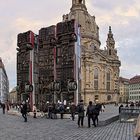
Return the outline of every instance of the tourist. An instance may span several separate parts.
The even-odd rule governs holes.
[[[105,106],[102,102],[101,108],[101,112],[104,112],[105,110]]]
[[[27,122],[27,103],[24,101],[21,107],[21,112],[23,119],[24,117],[24,122]]]
[[[95,121],[97,121],[96,125],[97,123],[97,126],[99,121],[98,117],[100,113],[102,106],[100,103],[97,103],[95,107]],[[93,124],[94,126],[94,123]]]
[[[2,103],[2,106],[3,114],[5,114],[5,103]]]
[[[89,101],[89,106],[88,104],[86,115],[88,118],[88,126],[90,129],[90,121],[92,118],[93,124],[96,128],[95,119],[95,115],[96,117],[95,110],[96,112],[95,107],[96,106],[92,104],[92,101]]]
[[[65,111],[65,109],[64,104],[60,102],[59,106],[58,109],[59,107],[60,118],[63,119],[63,115]]]
[[[35,105],[34,103],[33,108],[33,115],[34,113],[33,118],[38,118],[36,117],[37,109]]]
[[[85,112],[84,107],[83,100],[80,100],[80,102],[77,107],[78,117],[78,127],[81,127],[79,126],[83,127],[84,117],[84,110]]]
[[[77,106],[73,103],[71,103],[70,107],[70,111],[73,122],[75,119],[76,107]]]
[[[119,107],[119,115],[121,112],[121,108],[125,107],[123,105],[122,103]]]

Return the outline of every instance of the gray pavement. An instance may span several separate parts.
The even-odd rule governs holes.
[[[105,111],[101,113],[100,112],[99,119],[101,121],[103,121],[109,119],[111,117],[113,117],[119,115],[119,106],[110,105],[109,103],[109,105],[105,105]]]
[[[27,123],[23,122],[23,118],[21,116],[11,115],[6,114],[4,115],[2,114],[2,110],[0,110],[0,140],[136,140],[136,139],[133,135],[134,127],[133,123],[119,123],[119,121],[114,122],[109,125],[100,127],[95,127],[87,128],[87,119],[85,119],[84,128],[78,128],[77,125],[77,120],[73,121],[69,119],[60,120],[62,119],[53,120],[44,118],[40,118],[34,119],[30,116],[28,116],[28,121]],[[114,110],[114,113],[118,110],[116,106],[116,111],[114,107],[112,107],[107,106],[105,112],[101,113],[100,119],[105,116],[111,112],[111,108]]]

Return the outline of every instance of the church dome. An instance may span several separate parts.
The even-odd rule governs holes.
[[[100,44],[99,37],[99,28],[95,21],[95,17],[90,15],[87,10],[85,3],[85,0],[72,0],[72,6],[70,10],[70,13],[66,15],[63,16],[63,19],[64,21],[67,20],[75,19],[77,22],[81,27],[81,37],[84,39],[82,40],[87,39],[93,40],[92,41],[94,45],[95,43],[95,46],[99,48]]]

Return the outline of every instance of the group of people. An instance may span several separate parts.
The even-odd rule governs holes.
[[[96,105],[92,103],[94,102],[90,101],[89,100],[89,105],[87,107],[86,111],[86,115],[88,119],[88,126],[90,129],[91,125],[91,119],[92,121],[94,126],[96,127],[98,124],[98,118],[99,114],[102,109],[102,106],[104,107],[103,105],[99,104],[96,104]],[[84,100],[81,100],[77,107],[78,117],[78,127],[83,127],[85,112],[83,101]]]
[[[96,127],[98,124],[98,118],[100,111],[103,111],[104,113],[105,106],[103,104],[97,103],[96,105],[91,102],[93,101],[90,101],[88,106],[86,109],[84,106],[83,100],[81,100],[78,104],[77,106],[73,103],[70,104],[69,107],[65,106],[63,103],[53,104],[55,103],[51,104],[52,103],[48,104],[46,111],[47,113],[48,111],[48,118],[52,119],[56,119],[57,118],[57,114],[58,112],[60,114],[60,118],[63,119],[63,114],[66,113],[70,113],[71,115],[72,120],[74,121],[75,119],[75,115],[78,114],[78,127],[83,127],[84,119],[85,115],[87,116],[88,120],[88,127],[91,127],[90,123],[92,119],[92,121],[94,126]],[[68,107],[68,112],[67,110]]]
[[[47,106],[47,108],[45,112],[48,112],[48,118],[53,119],[57,119],[57,114],[58,112],[60,114],[60,118],[63,119],[63,115],[66,111],[66,106],[62,103],[61,102],[56,104],[54,103],[49,103]]]
[[[65,112],[66,108],[63,103],[58,104],[51,103],[47,104],[46,109],[44,111],[45,114],[47,112],[48,115],[47,116],[48,119],[57,119],[57,113],[60,113],[61,115],[61,119],[63,119],[63,115]],[[27,122],[27,118],[28,108],[27,104],[24,100],[22,104],[20,104],[20,111],[22,115],[23,119],[24,117],[24,122]],[[37,118],[37,108],[35,104],[34,104],[32,109],[33,113],[33,118]]]
[[[124,106],[124,104],[120,104],[119,109],[119,113],[121,113],[121,108],[125,107],[126,108],[132,108],[130,109],[135,108],[139,108],[140,106],[140,102],[135,102],[137,103],[131,102],[130,103],[126,103]]]
[[[91,121],[92,119],[92,124],[96,127],[98,124],[98,117],[100,113],[100,111],[104,111],[105,106],[104,105],[99,103],[95,104],[94,105],[92,101],[89,101],[89,104],[86,109],[84,106],[83,100],[80,100],[80,101],[77,106],[73,103],[70,104],[69,108],[69,112],[71,115],[72,120],[74,121],[75,119],[75,114],[78,114],[78,123],[77,121],[78,127],[83,127],[84,123],[84,119],[85,115],[87,116],[88,120],[88,127],[91,127]],[[67,107],[62,103],[58,103],[60,104],[48,104],[47,108],[48,118],[53,119],[57,119],[57,113],[61,114],[60,115],[60,118],[63,119],[64,112],[65,114],[66,112]],[[27,122],[27,104],[28,103],[24,102],[23,103],[21,106],[21,113],[23,117],[25,122]],[[33,105],[33,115],[34,113],[33,117],[36,118],[36,115],[37,109],[35,105]]]
[[[91,101],[89,101],[89,104],[86,109],[84,106],[83,100],[82,100],[78,103],[77,107],[74,103],[72,103],[68,106],[67,106],[60,102],[59,104],[50,103],[47,105],[47,109],[45,110],[47,113],[48,118],[53,119],[57,119],[57,113],[61,114],[60,115],[60,118],[63,119],[63,115],[66,113],[70,113],[73,121],[75,120],[75,116],[77,113],[78,117],[78,123],[77,121],[78,127],[83,127],[85,114],[87,116],[88,120],[88,127],[91,127],[91,119],[93,124],[96,127],[98,124],[98,118],[100,111],[104,111],[105,106],[102,104],[97,103],[96,105]],[[28,108],[27,102],[23,101],[21,105],[20,103],[19,109],[21,113],[23,118],[24,118],[24,122],[27,122],[27,118]],[[36,117],[37,111],[37,109],[34,103],[32,110],[33,110],[33,118],[38,118]],[[3,114],[5,114],[5,110],[7,107],[7,105],[5,104],[1,104],[3,110]]]

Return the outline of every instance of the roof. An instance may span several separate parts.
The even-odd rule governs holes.
[[[134,77],[130,79],[130,84],[136,84],[140,83],[140,75],[138,75],[134,76]]]
[[[119,82],[123,82],[121,83],[128,82],[129,84],[129,79],[121,77],[119,77]]]

